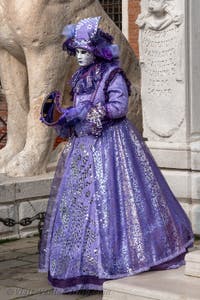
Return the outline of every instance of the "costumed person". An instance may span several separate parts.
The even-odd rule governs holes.
[[[176,268],[184,264],[184,257],[187,249],[193,245],[193,235],[189,219],[170,189],[139,133],[126,117],[128,109],[128,97],[130,93],[130,84],[124,72],[119,66],[119,50],[117,45],[113,44],[113,38],[99,28],[100,17],[82,19],[78,24],[65,26],[63,34],[67,37],[62,47],[71,55],[76,55],[80,67],[71,79],[73,105],[68,108],[62,108],[60,101],[61,96],[58,91],[53,91],[44,101],[41,113],[41,119],[47,126],[53,126],[61,137],[71,137],[59,160],[52,186],[46,214],[40,247],[39,271],[48,272],[48,280],[57,292],[64,293],[81,290],[102,290],[104,281],[133,275],[148,270],[158,270]]]

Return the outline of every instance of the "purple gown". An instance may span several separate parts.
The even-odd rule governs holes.
[[[58,292],[62,293],[84,289],[102,290],[102,283],[107,280],[129,276],[152,269],[163,269],[176,268],[184,264],[184,256],[187,250],[193,243],[193,235],[189,219],[176,199],[165,180],[148,149],[136,129],[126,118],[128,107],[128,88],[127,81],[123,72],[118,72],[115,64],[102,64],[98,63],[85,68],[80,68],[73,78],[72,84],[74,107],[78,107],[91,101],[93,107],[98,107],[96,117],[73,122],[74,134],[62,154],[57,167],[50,194],[40,248],[39,271],[48,272],[48,280]],[[55,127],[61,136],[68,136],[71,126],[64,124]],[[110,77],[111,71],[114,76]]]

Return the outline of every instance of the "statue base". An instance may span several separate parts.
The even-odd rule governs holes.
[[[194,277],[198,277],[200,281],[200,250],[196,250],[188,253],[185,258],[186,263],[185,270],[185,275],[193,276]]]
[[[20,238],[33,235],[38,233],[38,227],[39,217],[42,216],[40,213],[45,212],[47,204],[50,191],[50,188],[54,172],[46,173],[47,174],[31,177],[21,178],[15,178],[9,177],[4,174],[0,174],[0,240],[15,238]],[[32,218],[36,216],[38,218]]]
[[[146,143],[169,185],[171,189],[177,198],[187,214],[192,224],[193,230],[196,235],[200,235],[200,192],[199,188],[200,178],[200,172],[199,159],[197,159],[197,155],[199,158],[200,152],[198,147],[194,147],[195,143],[188,144],[180,143],[171,143],[157,142],[147,141]]]

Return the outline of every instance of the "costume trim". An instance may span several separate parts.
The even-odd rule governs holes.
[[[71,99],[73,102],[74,94],[79,95],[87,94],[91,94],[96,90],[97,86],[102,79],[103,76],[111,66],[116,66],[117,69],[119,67],[118,66],[116,62],[110,63],[104,62],[100,62],[98,63],[96,62],[91,65],[84,67],[79,68],[76,73],[72,76],[71,84],[72,88],[70,93],[72,97]]]
[[[126,83],[128,91],[128,94],[130,97],[131,93],[131,84],[127,77],[125,73],[121,68],[117,67],[117,68],[111,71],[108,77],[105,82],[105,85],[103,89],[105,96],[105,102],[108,102],[109,100],[109,96],[107,91],[109,86],[109,85],[115,77],[118,74],[122,75],[122,76],[124,79]]]
[[[48,279],[52,284],[55,287],[63,288],[70,287],[81,284],[90,284],[101,285],[106,281],[110,279],[105,279],[99,278],[95,276],[88,276],[90,275],[76,277],[65,279],[61,279],[53,278],[50,273],[49,271],[48,274]]]

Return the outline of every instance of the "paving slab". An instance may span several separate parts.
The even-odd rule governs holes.
[[[10,299],[8,300],[23,299],[27,299],[29,296],[43,292],[45,290],[37,289],[38,290],[24,288],[18,287],[12,286],[14,287],[5,287],[1,290],[0,291],[0,299],[5,300]]]
[[[38,241],[38,237],[26,237],[28,238],[20,239],[13,241],[5,242],[0,245],[0,253],[4,252],[6,249],[6,251],[19,250],[23,250],[28,248],[32,248],[36,249]]]
[[[41,290],[36,290],[23,288],[15,286],[0,286],[0,299],[3,300],[10,300],[21,299],[25,299],[30,295],[37,294],[41,292]],[[44,291],[43,289],[42,293]]]
[[[200,279],[193,277],[184,275],[184,266],[178,269],[159,271],[145,272],[138,275],[128,277],[121,279],[110,281],[105,282],[103,286],[104,288],[104,293],[103,300],[169,300],[200,300]]]
[[[1,261],[0,264],[0,270],[5,272],[5,270],[7,270],[9,268],[15,269],[13,268],[26,265],[29,266],[30,264],[30,263],[16,259],[11,259],[13,260]]]
[[[29,263],[24,265],[6,269],[1,273],[0,278],[2,278],[4,274],[8,276],[6,277],[12,278],[16,278],[17,276],[21,276],[22,274],[33,273],[38,273],[37,268],[37,266],[32,263]]]
[[[37,263],[38,261],[38,255],[26,255],[18,258],[20,259],[20,260],[24,262],[33,262]]]
[[[199,281],[200,279],[200,250],[195,250],[197,251],[193,251],[187,254],[185,258],[186,264],[185,271],[185,275],[191,275],[189,276],[199,277]]]
[[[22,299],[39,300],[63,300],[61,299],[70,300],[78,300],[82,299],[95,300],[101,300],[103,293],[86,291],[82,291],[78,293],[63,294],[57,294],[47,280],[47,273],[38,273],[38,236],[9,242],[5,242],[0,245],[0,271],[1,269],[0,278],[0,300],[18,300]]]
[[[139,275],[106,282],[104,285],[104,294],[99,292],[82,291],[78,293],[62,294],[56,294],[52,287],[47,280],[47,273],[38,273],[38,237],[32,237],[6,243],[0,244],[0,268],[1,272],[0,277],[0,300],[17,300],[21,299],[36,300],[79,300],[83,299],[92,300],[116,300],[176,300],[200,300],[200,278],[195,279],[190,276],[184,276],[184,267],[174,270],[162,271],[146,272]],[[199,250],[199,243],[198,241],[193,250]]]
[[[38,247],[37,249],[37,244],[33,246],[28,248],[15,249],[15,253],[16,252],[20,254],[27,254],[25,255],[32,254],[39,254]]]
[[[19,252],[12,250],[14,251],[2,252],[0,254],[0,262],[3,261],[5,261],[13,259],[19,259],[23,257],[26,257],[27,255],[27,254]]]
[[[17,278],[14,282],[13,279],[8,279],[0,280],[0,284],[3,286],[8,287],[12,287],[14,286],[20,289],[27,289],[31,291],[33,291],[33,293],[38,293],[41,289],[46,291],[52,289],[51,285],[48,282],[45,278],[38,277],[37,279],[27,278],[25,273],[25,276],[20,278],[21,277]]]
[[[88,293],[84,295],[78,294],[80,293],[60,294],[54,294],[53,291],[49,291],[51,292],[47,292],[47,294],[40,294],[31,296],[26,298],[26,299],[31,300],[102,300],[102,293],[96,293],[91,295]]]

